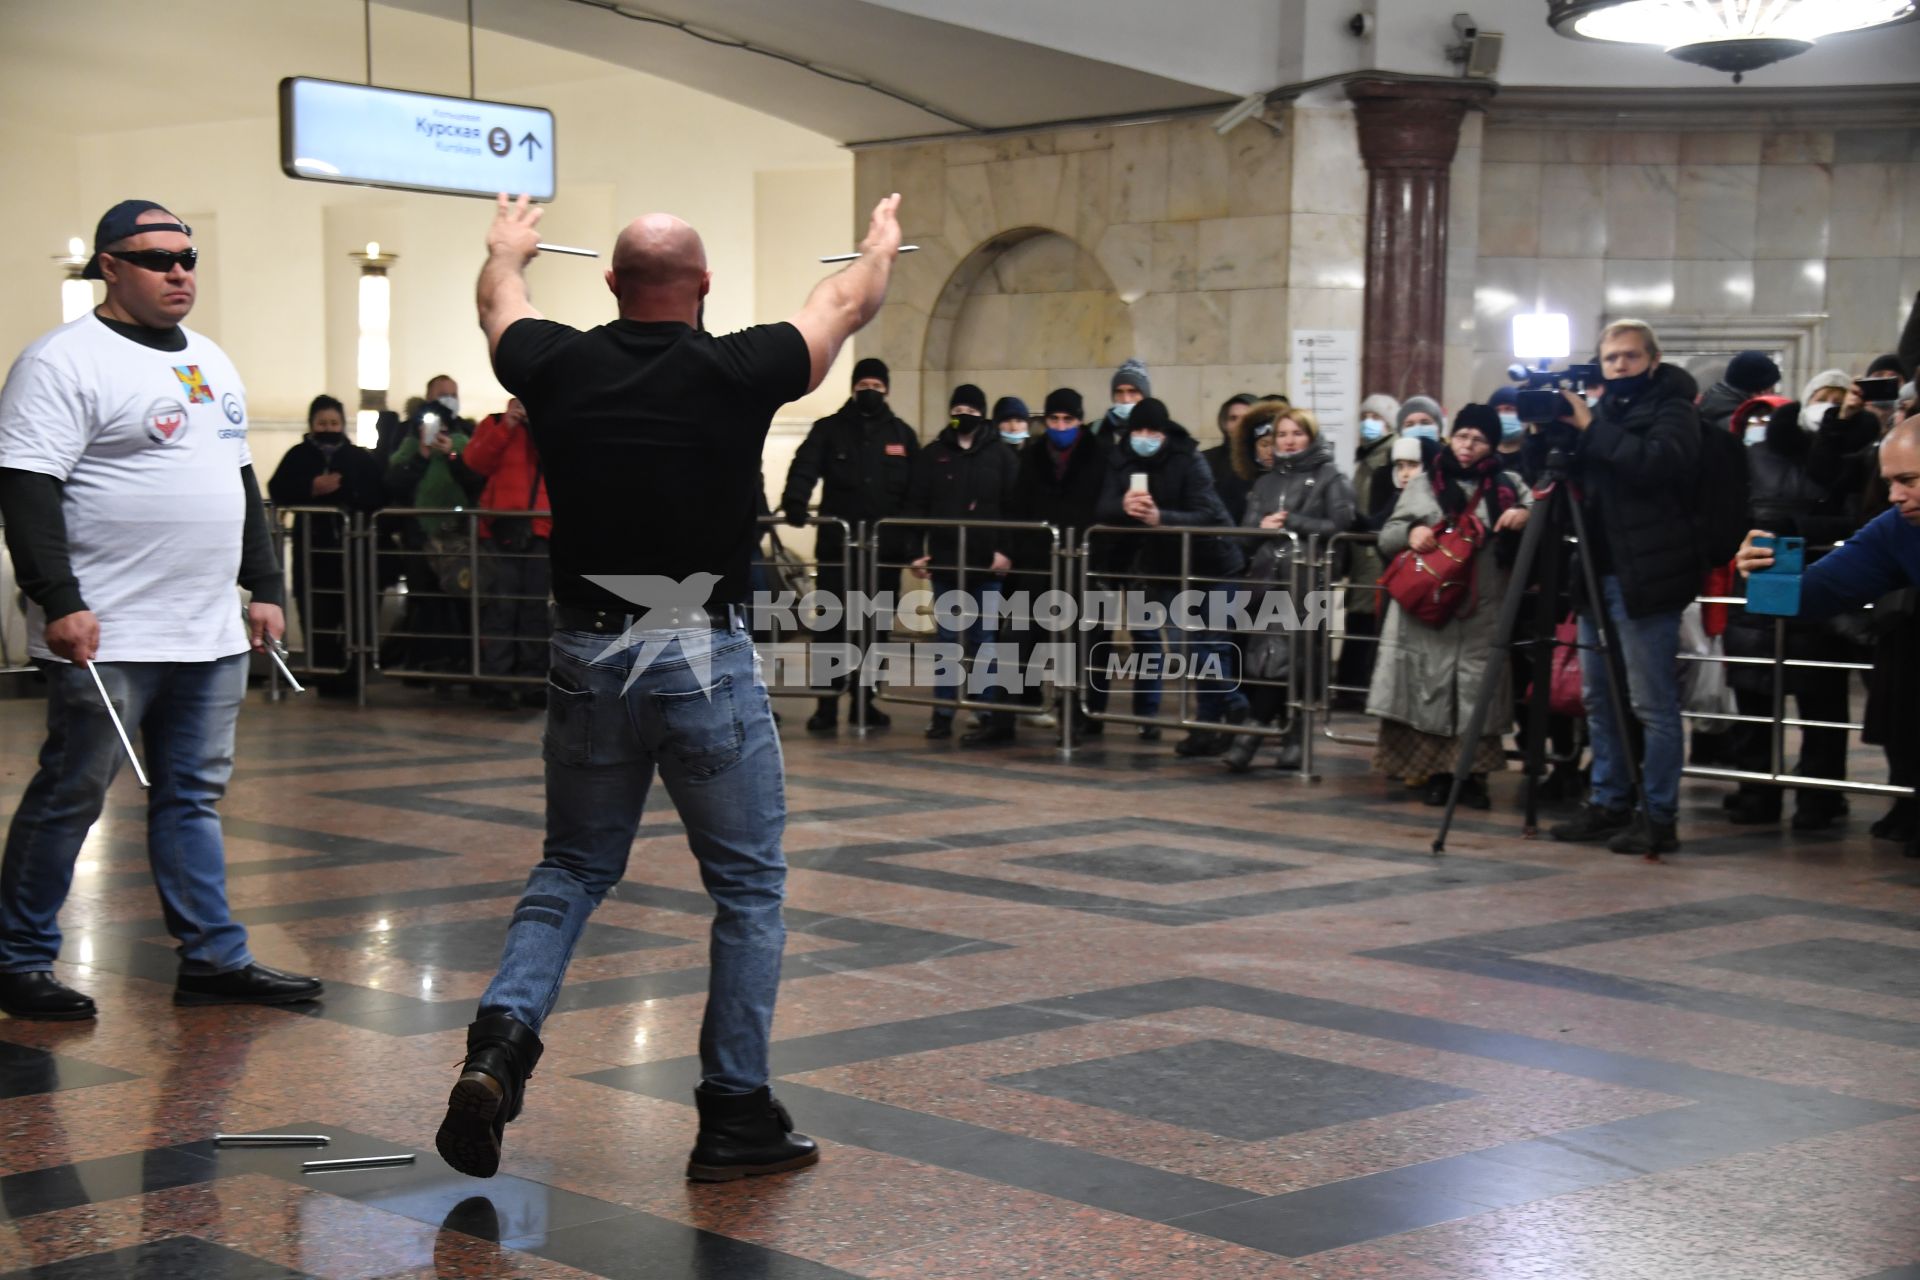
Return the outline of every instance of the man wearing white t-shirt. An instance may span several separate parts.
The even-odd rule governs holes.
[[[103,306],[34,340],[17,358],[0,393],[0,510],[21,590],[28,596],[29,649],[48,679],[48,737],[11,823],[0,868],[0,1010],[20,1019],[77,1020],[95,1016],[95,1002],[52,976],[61,941],[57,917],[70,887],[75,861],[124,754],[93,680],[97,671],[130,734],[142,741],[149,779],[148,846],[153,876],[180,959],[175,1004],[286,1003],[317,998],[321,982],[257,965],[226,901],[223,842],[215,807],[231,774],[236,717],[246,689],[248,654],[283,633],[282,584],[248,451],[245,392],[231,363],[215,343],[179,325],[194,304],[196,260],[188,226],[151,201],[116,204],[99,222],[87,276],[107,282]],[[243,621],[235,584],[253,592]]]

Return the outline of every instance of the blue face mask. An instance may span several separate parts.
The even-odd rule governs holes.
[[[1115,403],[1110,407],[1109,414],[1115,421],[1124,423],[1129,417],[1134,408],[1134,403]]]
[[[1151,436],[1141,433],[1129,436],[1129,443],[1132,450],[1136,455],[1145,458],[1154,456],[1160,449],[1164,442],[1163,438]]]
[[[1004,442],[1014,445],[1024,444],[1029,438],[1029,432],[1023,428],[1021,429],[1001,429],[1000,435]]]
[[[1073,446],[1082,428],[1077,424],[1072,426],[1064,427],[1047,426],[1045,430],[1048,441],[1055,447],[1063,450]]]
[[[1753,423],[1749,422],[1744,431],[1744,443],[1749,446],[1754,446],[1763,443],[1766,437],[1768,429],[1768,422]]]
[[[1439,438],[1439,430],[1437,424],[1427,423],[1409,425],[1402,430],[1402,435],[1407,437],[1437,442]]]
[[[1360,424],[1360,432],[1362,440],[1369,443],[1380,440],[1385,435],[1386,429],[1384,421],[1378,418],[1370,417],[1363,417]]]
[[[1503,441],[1511,441],[1520,437],[1524,428],[1517,414],[1503,412],[1498,415],[1500,421]]]

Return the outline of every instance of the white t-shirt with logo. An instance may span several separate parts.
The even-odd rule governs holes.
[[[246,506],[240,470],[249,463],[245,390],[227,356],[208,338],[183,328],[188,343],[182,351],[160,351],[121,336],[90,312],[38,338],[17,357],[0,392],[0,466],[50,475],[64,482],[63,509],[73,567],[82,597],[100,623],[99,661],[196,662],[217,660],[249,649],[237,587]],[[49,659],[42,609],[29,603],[29,650],[36,658]]]

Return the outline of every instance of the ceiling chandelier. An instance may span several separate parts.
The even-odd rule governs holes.
[[[1549,0],[1549,22],[1560,35],[1597,41],[1658,45],[1673,57],[1733,75],[1738,84],[1744,73],[1804,52],[1823,36],[1892,24],[1914,18],[1920,11],[1914,0]]]

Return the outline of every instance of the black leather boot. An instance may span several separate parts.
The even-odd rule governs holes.
[[[700,1182],[721,1182],[800,1169],[817,1163],[820,1154],[814,1140],[794,1133],[790,1115],[766,1086],[744,1096],[709,1092],[704,1084],[694,1091],[699,1115],[699,1133],[688,1164],[687,1178]]]
[[[447,1113],[436,1136],[436,1148],[449,1166],[471,1177],[493,1177],[499,1166],[505,1124],[518,1116],[523,1105],[525,1085],[544,1049],[541,1040],[528,1026],[505,1014],[494,1014],[478,1019],[468,1027],[467,1054],[460,1076],[450,1094]]]

